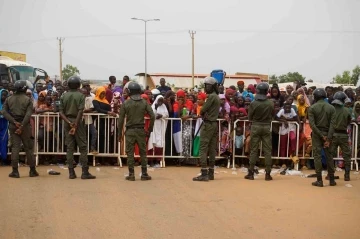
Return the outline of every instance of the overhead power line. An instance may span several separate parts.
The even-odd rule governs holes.
[[[195,32],[202,33],[233,33],[256,34],[262,33],[265,34],[313,34],[348,35],[360,35],[360,30],[269,30],[247,29],[200,29]],[[141,36],[144,34],[141,32],[126,32],[122,33],[100,34],[83,35],[73,36],[64,36],[65,38],[70,39],[98,38],[99,37],[114,37],[137,36]],[[58,39],[55,37],[49,37],[47,38],[36,39],[30,40],[21,41],[6,43],[0,43],[0,45],[6,45],[27,44],[43,42],[52,41]],[[147,35],[160,35],[173,34],[188,33],[188,30],[172,30],[170,31],[166,31],[148,32]]]

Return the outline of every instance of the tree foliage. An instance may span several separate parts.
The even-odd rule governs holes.
[[[298,81],[301,83],[305,82],[305,78],[307,77],[302,76],[300,73],[296,72],[288,72],[287,74],[279,75],[281,76],[271,75],[269,78],[269,84],[279,83],[283,83],[290,82]]]
[[[64,68],[63,67],[62,74],[63,80],[67,80],[69,78],[74,75],[80,75],[80,72],[77,67],[67,64]]]
[[[359,80],[360,72],[360,66],[358,65],[351,71],[353,72],[346,70],[348,71],[344,71],[341,75],[339,74],[336,75],[333,79],[333,83],[342,84],[352,84],[356,86]]]

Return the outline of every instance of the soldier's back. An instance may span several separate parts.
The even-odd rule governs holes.
[[[251,102],[249,111],[253,111],[252,119],[250,119],[254,122],[257,122],[270,123],[272,119],[273,115],[274,106],[273,102],[267,99],[265,100],[256,100],[252,102]]]
[[[328,103],[323,100],[320,100],[311,106],[309,110],[313,115],[315,120],[315,124],[319,126],[327,126],[330,124],[332,115],[335,114],[335,109],[332,105]]]
[[[76,90],[72,91],[69,91],[62,95],[60,102],[60,109],[62,109],[65,115],[69,117],[77,117],[77,115],[79,111],[84,109],[85,101],[85,97],[83,94]]]
[[[135,125],[144,124],[144,117],[147,112],[146,110],[147,106],[147,102],[146,101],[142,99],[137,101],[131,99],[126,101],[125,101],[122,107],[124,107],[127,117],[127,121],[126,125],[128,126]]]
[[[33,105],[31,99],[24,94],[14,94],[6,99],[9,107],[9,109],[12,115],[18,116],[22,116],[26,114],[29,104]]]

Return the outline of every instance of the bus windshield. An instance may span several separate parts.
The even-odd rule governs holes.
[[[32,82],[30,83],[34,83],[35,79],[35,72],[33,67],[31,66],[12,66],[12,68],[14,68],[18,71],[20,75],[20,79],[22,80],[26,80]]]

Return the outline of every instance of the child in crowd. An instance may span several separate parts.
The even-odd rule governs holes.
[[[280,110],[276,116],[276,119],[282,122],[282,124],[279,130],[280,136],[280,157],[288,157],[288,154],[294,160],[296,150],[297,145],[296,138],[296,125],[288,122],[290,121],[294,121],[299,122],[298,116],[292,108],[290,103],[284,103],[284,108]]]

